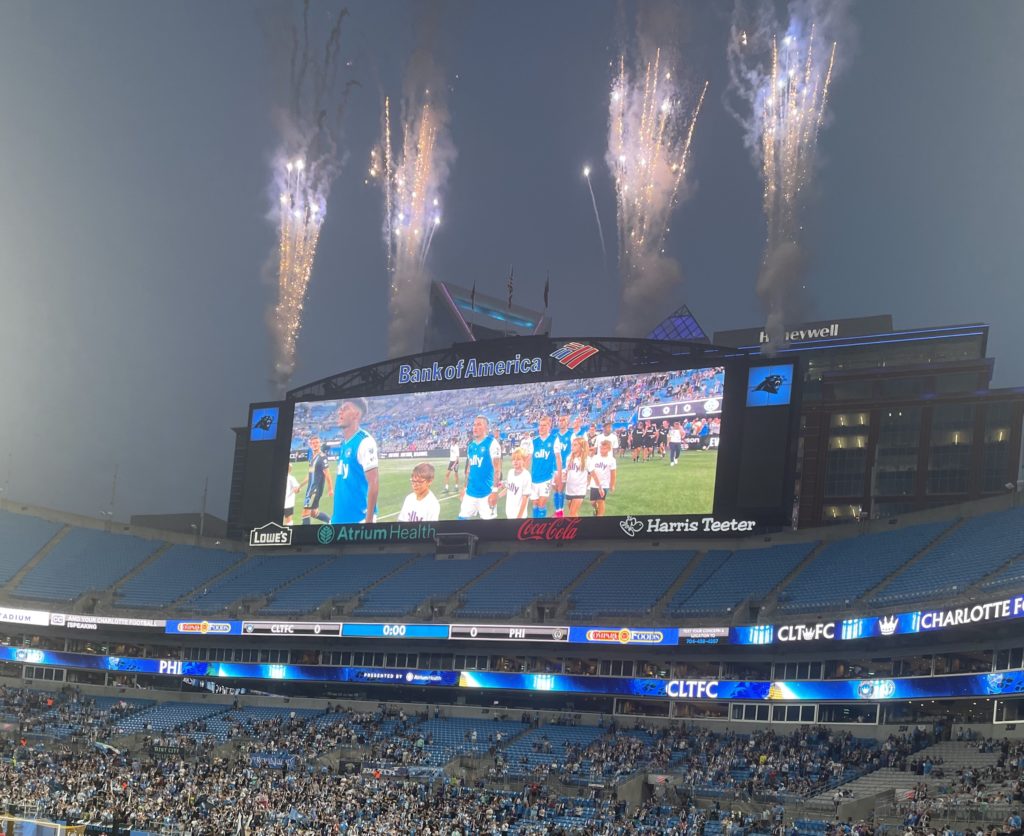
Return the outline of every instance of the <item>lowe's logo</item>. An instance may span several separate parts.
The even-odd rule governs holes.
[[[263,526],[251,530],[249,543],[250,547],[277,546],[289,546],[292,542],[292,529],[273,522],[269,522]]]

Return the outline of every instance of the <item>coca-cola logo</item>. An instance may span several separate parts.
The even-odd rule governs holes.
[[[542,520],[526,520],[520,526],[517,533],[517,540],[532,540],[555,541],[574,540],[577,536],[579,523],[579,519],[573,518],[553,518]]]

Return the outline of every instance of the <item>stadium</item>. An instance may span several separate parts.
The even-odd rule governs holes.
[[[434,832],[501,833],[826,833],[839,821],[864,832],[893,830],[923,821],[956,832],[1005,826],[1016,814],[1024,742],[1015,731],[1024,705],[1024,656],[1018,619],[1024,617],[1024,509],[1015,490],[894,516],[861,516],[856,524],[792,529],[794,482],[813,480],[806,457],[796,469],[800,384],[811,375],[800,359],[689,341],[517,338],[472,343],[354,371],[295,390],[280,402],[252,404],[247,427],[238,429],[230,538],[215,539],[77,517],[5,501],[0,516],[3,801],[12,822],[62,822],[94,832],[400,832],[413,814]],[[607,421],[619,439],[623,505],[610,500],[605,521],[586,508],[573,520],[548,505],[518,521],[441,515],[430,526],[393,519],[416,465],[431,462],[438,485],[451,444],[492,443],[467,431],[480,414],[492,416],[500,477],[518,450],[533,469],[542,420],[564,416],[584,438]],[[297,490],[292,525],[279,525],[288,473],[306,483],[320,454],[340,493],[344,448],[356,435],[342,422],[355,413],[378,439],[379,516],[349,524],[299,516],[310,495]],[[454,368],[507,355],[509,346],[536,360],[535,381],[411,381],[404,368]],[[678,470],[663,436],[639,441],[651,413],[710,430],[678,435]],[[705,481],[701,507],[690,507],[675,479]],[[760,403],[771,374],[791,385],[783,402]],[[690,523],[750,520],[743,536]],[[566,345],[589,356],[571,369],[560,362]],[[650,490],[626,492],[629,479],[653,479]],[[385,533],[368,544],[352,534],[361,529]],[[752,500],[747,481],[752,466],[759,486]],[[468,487],[476,460],[461,472]]]
[[[0,836],[1024,836],[1024,369],[1019,322],[1024,307],[1019,59],[1024,3],[917,2],[600,0],[540,4],[317,0],[141,3],[0,3],[0,103],[4,175],[0,383],[6,399],[0,457]]]

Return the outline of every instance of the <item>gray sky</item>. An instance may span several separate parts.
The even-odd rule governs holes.
[[[198,509],[204,477],[210,476],[210,511],[225,514],[233,439],[228,427],[244,422],[247,402],[267,397],[270,351],[264,315],[274,290],[260,278],[276,236],[267,218],[271,158],[278,140],[272,119],[275,83],[267,46],[267,6],[250,2],[0,1],[0,399],[0,483],[17,499],[95,516],[108,505],[114,464],[120,465],[116,515]],[[1024,42],[1024,3],[936,0],[855,4],[856,48],[833,88],[830,125],[822,136],[816,198],[807,220],[812,316],[842,317],[891,312],[901,327],[988,321],[998,386],[1024,385],[1020,330],[1024,252],[1024,98],[1018,46]],[[618,55],[631,6],[598,0],[451,3],[445,7],[437,57],[454,88],[449,101],[457,158],[431,259],[434,275],[502,295],[508,264],[515,263],[517,300],[538,307],[548,270],[556,333],[579,335],[612,332],[619,287],[603,267],[581,165],[588,161],[611,248],[615,205],[604,159],[609,60]],[[362,183],[384,92],[398,93],[413,41],[412,3],[352,1],[342,48],[362,86],[352,96],[344,135],[345,169],[332,191],[300,340],[296,384],[385,357],[386,309],[379,194]],[[666,251],[681,262],[686,279],[674,302],[687,301],[707,330],[755,325],[762,319],[754,288],[763,235],[758,178],[722,100],[727,81],[725,50],[730,4],[683,4],[685,71],[695,84],[707,77],[712,84],[693,147],[694,190],[673,221]]]

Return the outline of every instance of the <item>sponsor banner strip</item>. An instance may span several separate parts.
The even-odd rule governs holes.
[[[225,679],[274,680],[351,683],[555,692],[656,698],[695,701],[820,701],[869,701],[1003,696],[1024,694],[1024,678],[1020,671],[890,679],[805,681],[760,681],[692,680],[464,671],[340,667],[276,664],[202,662],[145,658],[103,656],[28,648],[0,647],[0,661],[34,665],[118,672]]]

